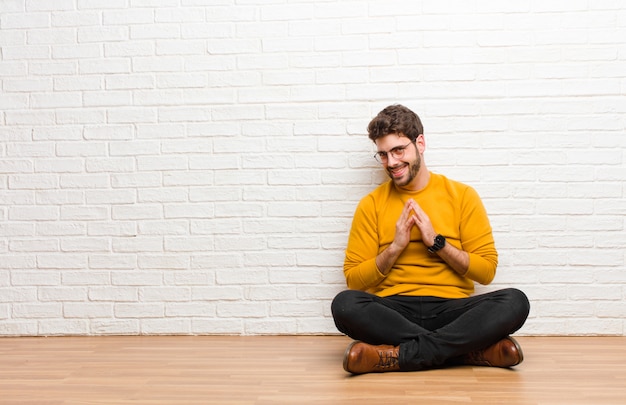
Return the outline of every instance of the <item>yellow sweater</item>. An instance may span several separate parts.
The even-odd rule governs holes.
[[[488,285],[494,278],[498,260],[490,223],[480,198],[473,188],[431,172],[428,186],[417,192],[398,191],[390,179],[361,200],[357,207],[350,232],[344,265],[344,272],[349,288],[366,291],[379,296],[401,295],[418,296],[432,296],[444,298],[462,298],[470,296],[474,290],[474,281]],[[443,235],[448,243],[469,253],[469,269],[465,276],[460,276],[436,254],[430,254],[421,239],[420,231],[416,226],[412,229],[410,242],[387,275],[383,275],[376,266],[375,257],[392,243],[395,235],[395,226],[406,201],[412,197],[428,215],[436,232]]]

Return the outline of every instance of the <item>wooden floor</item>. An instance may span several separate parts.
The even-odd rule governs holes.
[[[479,367],[463,367],[407,373],[393,373],[352,376],[342,370],[343,353],[350,341],[346,337],[280,336],[244,337],[191,336],[101,337],[0,338],[0,404],[360,404],[615,404],[626,404],[626,337],[519,337],[526,360],[513,370]]]

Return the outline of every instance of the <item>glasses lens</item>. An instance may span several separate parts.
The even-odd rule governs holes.
[[[409,144],[403,146],[399,146],[392,149],[388,152],[377,152],[373,157],[380,163],[386,163],[390,154],[394,159],[402,159],[404,155],[406,148],[413,142],[409,142]]]
[[[395,160],[396,159],[401,159],[404,153],[403,154],[404,150],[403,148],[394,148],[389,152]]]

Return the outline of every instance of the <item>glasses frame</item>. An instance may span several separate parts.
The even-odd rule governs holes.
[[[411,144],[415,144],[415,141],[411,141],[405,145],[396,146],[388,151],[380,151],[376,152],[373,156],[378,163],[383,164],[387,163],[389,158],[388,156],[389,154],[395,159],[402,159],[404,156],[406,148]]]

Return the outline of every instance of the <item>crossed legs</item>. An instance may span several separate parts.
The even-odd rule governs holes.
[[[519,290],[510,288],[461,299],[445,299],[433,297],[416,297],[402,296],[378,297],[362,291],[346,290],[336,296],[331,307],[336,326],[342,332],[354,339],[372,345],[385,345],[398,346],[398,365],[400,370],[407,371],[419,370],[460,363],[468,354],[487,349],[521,328],[527,318],[530,306],[526,295]],[[520,348],[515,341],[515,348]]]

